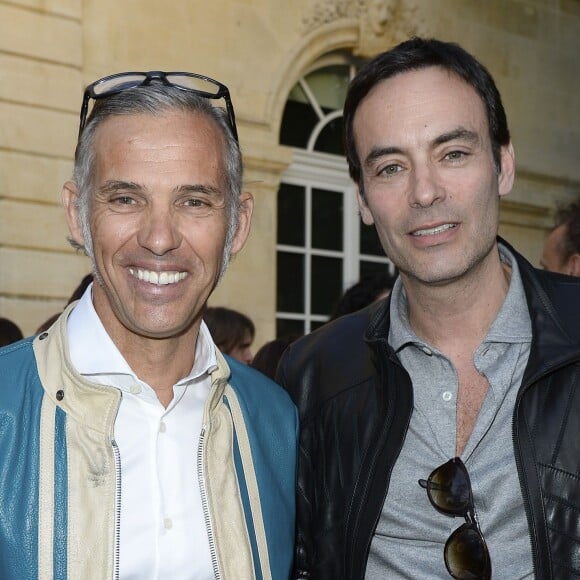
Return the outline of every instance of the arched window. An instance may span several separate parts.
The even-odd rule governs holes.
[[[349,81],[355,73],[356,64],[351,57],[342,53],[336,53],[328,56],[300,79],[290,92],[284,111],[280,132],[280,143],[294,148],[293,162],[283,176],[278,194],[277,245],[277,336],[307,333],[324,323],[344,290],[354,283],[361,277],[392,266],[385,256],[374,228],[363,225],[358,214],[355,187],[349,177],[344,152],[342,132],[342,109]]]

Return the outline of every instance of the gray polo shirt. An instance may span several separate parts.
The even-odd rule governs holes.
[[[426,479],[433,470],[456,455],[456,402],[458,387],[456,372],[450,360],[435,348],[419,339],[409,325],[406,294],[399,279],[393,289],[389,341],[411,378],[414,394],[414,406],[409,428],[401,453],[394,467],[387,496],[371,546],[366,575],[367,580],[440,578],[449,580],[443,557],[444,545],[451,533],[465,522],[462,518],[454,518],[441,514],[432,507],[425,490],[418,485],[418,478]],[[474,354],[475,367],[488,378],[489,388],[472,432],[461,457],[469,472],[480,526],[490,552],[493,578],[511,580],[533,577],[531,546],[514,456],[512,438],[512,416],[516,397],[530,352],[531,324],[520,274],[515,260],[505,248],[500,246],[501,259],[512,267],[510,286],[505,300],[485,339]]]

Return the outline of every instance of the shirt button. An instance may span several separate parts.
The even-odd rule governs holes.
[[[173,524],[171,518],[166,517],[165,519],[164,517],[164,526],[167,530],[171,529]]]
[[[161,421],[159,427],[159,432],[164,433],[165,433],[167,429],[166,424],[165,422]]]
[[[431,356],[433,354],[431,350],[431,349],[427,348],[429,347],[424,346],[423,348],[422,346],[422,350],[426,355]]]
[[[141,393],[142,389],[140,385],[138,384],[132,384],[130,388],[130,392],[133,394],[137,394]]]
[[[442,396],[443,400],[447,402],[451,400],[453,398],[453,394],[451,392],[447,391],[442,394]]]

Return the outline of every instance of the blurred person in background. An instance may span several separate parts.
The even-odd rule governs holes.
[[[251,349],[255,335],[255,325],[249,317],[238,311],[224,307],[218,306],[216,307],[207,307],[204,313],[203,318],[209,329],[211,336],[221,352],[245,364],[250,364],[253,358],[253,354]]]
[[[392,277],[386,269],[384,271],[363,277],[357,282],[348,288],[340,299],[331,313],[330,320],[333,320],[343,315],[358,311],[376,301],[388,297],[396,279],[396,275]]]
[[[290,344],[300,337],[297,335],[291,335],[282,337],[266,342],[256,353],[251,363],[252,367],[261,372],[273,380],[275,380],[276,373],[279,361],[283,353]]]
[[[21,330],[15,323],[10,320],[6,318],[0,318],[0,347],[2,347],[11,344],[20,340],[23,338],[23,334]]]
[[[556,214],[554,227],[545,242],[542,256],[540,262],[541,266],[547,270],[573,276],[580,277],[580,197],[567,205],[559,207]]]

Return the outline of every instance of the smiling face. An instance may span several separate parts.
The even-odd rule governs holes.
[[[177,111],[169,111],[159,116],[143,114],[111,117],[99,127],[95,140],[95,161],[90,206],[90,224],[97,281],[93,288],[93,301],[99,317],[117,345],[121,345],[135,335],[157,339],[197,334],[202,309],[218,280],[223,257],[228,218],[225,202],[223,157],[224,139],[214,122],[201,114]],[[62,194],[72,238],[79,244],[85,245],[74,201],[78,193],[73,183],[67,183]],[[251,195],[243,194],[239,228],[232,246],[233,253],[240,250],[248,234],[252,206]]]
[[[483,102],[472,86],[438,66],[396,75],[376,85],[361,103],[354,118],[353,128],[362,170],[363,197],[359,195],[359,205],[364,223],[375,225],[385,251],[399,269],[403,280],[410,284],[445,284],[463,277],[488,260],[500,261],[494,251],[498,224],[499,196],[509,193],[513,183],[514,161],[511,145],[501,149],[502,172],[498,175],[495,169],[487,119]]]

